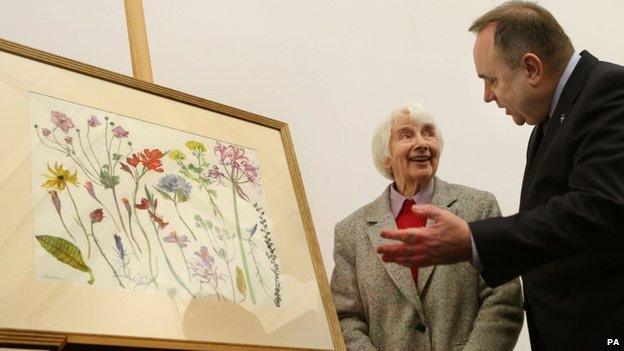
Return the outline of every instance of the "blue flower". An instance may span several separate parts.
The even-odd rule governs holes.
[[[191,189],[191,185],[183,178],[177,175],[173,174],[168,174],[161,178],[158,183],[158,187],[163,190],[169,193],[177,194],[180,198],[184,199],[188,199],[190,195]]]

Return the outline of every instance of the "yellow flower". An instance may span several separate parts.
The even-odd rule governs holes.
[[[64,190],[68,182],[76,186],[79,184],[77,180],[77,170],[72,175],[69,170],[65,170],[62,165],[58,165],[55,163],[53,170],[48,163],[47,169],[51,174],[42,174],[49,179],[41,187],[48,188],[54,188],[60,191]]]
[[[186,144],[187,147],[191,150],[196,150],[202,152],[206,151],[205,147],[201,142],[193,141],[188,141]]]
[[[172,160],[178,162],[179,162],[183,161],[186,157],[184,153],[177,149],[173,149],[175,150],[170,151],[168,157]]]

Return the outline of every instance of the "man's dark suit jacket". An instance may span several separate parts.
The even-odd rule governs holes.
[[[481,275],[489,285],[495,286],[522,274],[530,337],[533,350],[606,350],[607,339],[619,338],[620,345],[624,344],[624,67],[599,60],[586,51],[582,51],[581,58],[565,86],[552,117],[534,128],[529,144],[519,213],[513,216],[495,218],[471,223],[470,228],[484,269]]]

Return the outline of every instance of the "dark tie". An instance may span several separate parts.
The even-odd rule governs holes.
[[[408,199],[403,202],[402,207],[396,219],[397,228],[402,229],[414,227],[424,227],[426,224],[426,219],[415,214],[410,208],[416,203],[412,200]],[[412,276],[416,285],[418,280],[418,268],[414,267],[411,267]]]

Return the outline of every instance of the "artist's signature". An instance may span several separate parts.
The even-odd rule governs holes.
[[[39,278],[45,279],[58,280],[63,280],[63,278],[61,277],[48,275],[46,274],[41,274],[43,275],[39,275]]]

